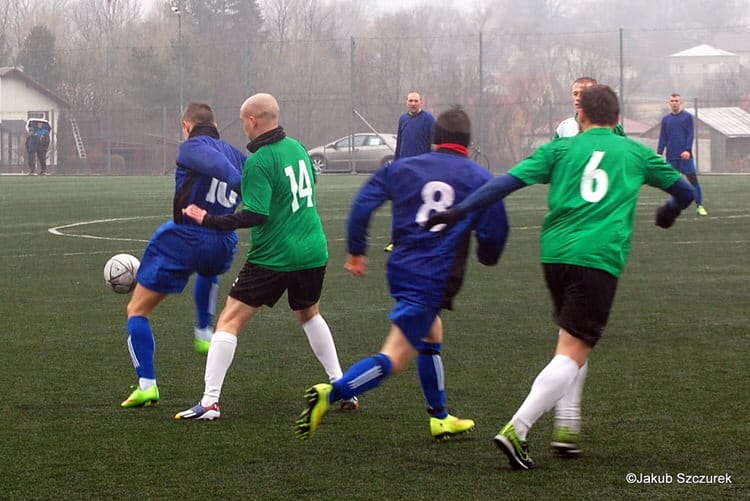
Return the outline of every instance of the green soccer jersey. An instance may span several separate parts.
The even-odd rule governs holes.
[[[327,241],[316,206],[315,178],[309,157],[303,146],[292,138],[286,137],[279,141],[261,146],[245,163],[242,179],[242,195],[245,209],[269,217],[265,223],[251,229],[250,248],[247,255],[247,261],[275,271],[294,271],[324,266],[328,259]]]
[[[644,184],[663,189],[670,187],[680,179],[680,174],[651,149],[631,139],[617,135],[609,128],[594,128],[573,137],[559,139],[543,145],[532,155],[513,168],[509,173],[527,184],[550,184],[548,199],[549,211],[545,217],[541,234],[541,262],[546,263],[564,263],[600,269],[619,277],[629,256],[636,207],[640,188]]]

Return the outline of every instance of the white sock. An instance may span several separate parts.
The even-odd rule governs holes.
[[[194,329],[194,335],[196,339],[204,340],[210,342],[213,334],[213,328],[210,326],[204,328],[200,328],[196,326]]]
[[[555,428],[564,426],[576,432],[580,432],[582,419],[581,414],[581,406],[583,391],[589,365],[587,361],[578,371],[577,375],[562,398],[557,403],[555,409]]]
[[[313,352],[325,370],[331,382],[340,379],[343,374],[339,361],[334,341],[330,329],[328,325],[321,315],[318,314],[314,317],[303,324],[302,326]]]
[[[156,384],[156,379],[144,378],[139,378],[139,386],[140,390],[144,391],[148,389]]]
[[[203,397],[200,404],[205,407],[218,402],[225,377],[228,370],[231,365],[236,349],[238,340],[236,336],[227,332],[219,331],[213,335],[207,356],[204,380],[205,386]]]
[[[528,431],[539,418],[547,411],[553,407],[564,394],[577,375],[579,368],[577,363],[568,356],[556,355],[537,376],[528,395],[511,420],[520,439],[525,439]]]

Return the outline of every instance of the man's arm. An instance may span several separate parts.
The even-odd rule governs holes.
[[[181,210],[184,215],[194,220],[204,227],[227,231],[232,231],[241,228],[248,228],[264,224],[267,220],[268,216],[247,210],[242,210],[231,214],[227,214],[219,216],[212,216],[196,205],[192,204]]]
[[[233,164],[223,153],[208,145],[200,141],[194,140],[187,140],[180,145],[177,158],[177,163],[187,168],[217,179],[226,182],[229,187],[233,189],[237,188],[241,181],[242,166]]]
[[[663,118],[661,122],[659,139],[657,149],[657,154],[662,155],[666,146],[667,139],[666,122],[666,118]]]
[[[487,266],[493,266],[497,263],[504,249],[507,239],[509,231],[509,223],[504,204],[501,200],[482,211],[479,221],[475,228],[475,236],[478,244],[476,252],[477,258],[480,263]]]
[[[687,152],[687,155],[683,156],[683,159],[688,159],[692,157],[692,148],[694,140],[694,120],[692,115],[688,114],[688,120],[686,120],[685,129],[685,139],[684,152]]]
[[[664,190],[672,195],[671,199],[657,209],[655,216],[655,224],[660,227],[665,228],[671,227],[680,213],[694,201],[694,190],[691,184],[683,178],[681,178],[668,188]]]
[[[527,186],[524,182],[510,174],[503,174],[492,179],[451,209],[441,212],[436,213],[429,217],[425,224],[425,228],[429,229],[439,224],[445,224],[448,229],[464,218],[466,214],[475,210],[486,207],[502,199],[514,191]]]
[[[378,170],[361,188],[352,204],[347,224],[347,253],[353,256],[365,255],[367,248],[367,231],[372,213],[388,199],[387,190],[387,175],[390,166],[385,166]]]
[[[401,158],[402,140],[403,131],[402,130],[402,123],[403,121],[401,116],[398,122],[397,128],[396,147],[394,153],[394,160],[397,160]]]

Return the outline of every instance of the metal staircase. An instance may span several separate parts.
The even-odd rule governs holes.
[[[75,118],[70,118],[70,122],[73,135],[75,141],[76,149],[78,157],[83,159],[87,158],[87,157],[79,127]]]

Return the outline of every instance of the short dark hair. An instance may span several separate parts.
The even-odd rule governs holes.
[[[214,113],[210,105],[204,103],[192,102],[188,104],[183,115],[183,120],[194,125],[212,125],[216,122]]]
[[[617,95],[608,85],[596,84],[585,89],[582,93],[580,101],[580,106],[592,124],[607,126],[614,126],[618,123],[619,115],[619,103]]]
[[[471,122],[467,114],[460,106],[456,105],[443,112],[437,118],[433,130],[433,144],[452,143],[468,146],[471,141]]]
[[[573,85],[577,84],[594,85],[598,83],[597,80],[592,77],[588,76],[583,76],[574,80]]]

